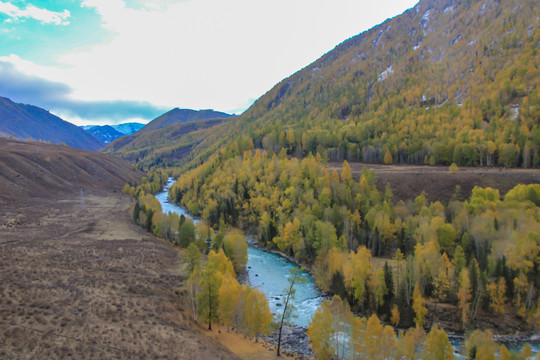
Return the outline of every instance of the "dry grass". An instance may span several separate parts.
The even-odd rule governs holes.
[[[191,320],[185,297],[184,278],[180,268],[180,255],[176,249],[146,233],[134,224],[128,211],[131,199],[119,193],[126,181],[134,181],[142,174],[132,170],[129,163],[108,155],[58,146],[36,143],[28,143],[3,139],[0,146],[0,359],[233,359],[238,358],[214,339],[205,335],[204,330]],[[84,204],[81,200],[80,188],[84,188]]]
[[[423,191],[427,193],[428,201],[441,201],[444,205],[455,192],[456,185],[461,186],[461,200],[468,199],[474,186],[489,187],[499,189],[501,196],[516,185],[521,183],[527,184],[540,182],[540,170],[534,169],[473,168],[467,167],[461,167],[457,173],[450,173],[447,166],[388,165],[355,163],[350,163],[353,176],[357,181],[360,177],[362,169],[365,165],[369,170],[374,170],[377,178],[377,186],[384,194],[386,183],[389,183],[393,192],[395,201],[413,199]],[[329,163],[329,169],[341,171],[342,163]]]
[[[233,331],[228,332],[224,326],[213,326],[214,331],[206,333],[221,343],[243,360],[274,360],[292,358],[300,359],[301,357],[295,354],[288,354],[282,350],[282,357],[276,357],[276,346],[259,340],[257,341],[253,339],[245,337],[237,332]]]
[[[43,200],[13,208],[3,208],[0,217],[0,257],[2,285],[0,291],[0,358],[30,358],[127,359],[140,358],[193,359],[236,358],[216,341],[206,336],[197,324],[193,323],[185,304],[184,280],[179,266],[180,256],[174,248],[147,234],[132,223],[128,213],[130,199],[114,193],[93,193],[86,196],[84,209],[78,197]]]

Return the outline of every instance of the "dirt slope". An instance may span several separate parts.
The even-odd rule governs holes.
[[[124,184],[128,182],[134,183],[141,179],[142,173],[132,170],[132,166],[128,162],[106,154],[72,148],[71,147],[34,142],[25,142],[0,138],[0,206],[3,202],[24,199],[31,197],[49,197],[57,194],[80,193],[80,189],[121,190]]]

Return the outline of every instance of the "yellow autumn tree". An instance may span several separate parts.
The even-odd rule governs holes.
[[[524,360],[526,360],[530,359],[534,355],[532,351],[531,347],[529,343],[526,343],[523,347],[521,352],[520,354],[520,358]]]
[[[258,336],[261,334],[266,334],[270,332],[270,326],[272,322],[272,315],[269,308],[266,296],[263,292],[256,288],[251,288],[247,287],[247,289],[244,293],[245,295],[243,315],[243,328],[247,336]]]
[[[411,328],[407,331],[401,331],[399,336],[398,343],[398,351],[401,356],[400,359],[418,359],[419,357],[418,351],[423,343],[425,335],[423,329],[417,328]]]
[[[427,309],[425,306],[425,300],[422,295],[417,283],[413,292],[413,305],[412,305],[415,315],[414,322],[418,328],[423,328],[425,321],[425,317],[427,313]]]
[[[393,158],[391,153],[389,149],[387,149],[385,153],[384,158],[383,160],[384,164],[389,165],[393,163]]]
[[[211,250],[208,255],[207,266],[210,266],[223,275],[229,274],[234,277],[236,276],[233,265],[227,257],[222,248],[216,253],[215,251]]]
[[[345,358],[347,351],[346,349],[349,344],[348,337],[349,339],[348,333],[353,315],[350,309],[348,302],[343,300],[338,295],[334,295],[330,303],[330,310],[332,314],[332,325],[333,333],[331,337],[332,346],[334,349],[334,357],[339,358]]]
[[[490,308],[494,314],[499,315],[504,314],[505,310],[505,306],[506,280],[501,276],[498,281],[493,281],[487,285],[487,289],[489,294],[490,300]]]
[[[380,359],[381,349],[380,345],[382,338],[382,334],[384,329],[377,316],[374,313],[368,320],[365,334],[364,339],[365,349],[364,353],[368,359]]]
[[[469,336],[466,340],[465,345],[465,349],[466,353],[470,358],[480,360],[496,360],[495,351],[499,348],[493,339],[493,333],[489,330],[484,331],[480,330],[474,330]]]
[[[313,317],[310,323],[307,331],[307,335],[310,341],[310,344],[313,350],[317,354],[317,358],[322,360],[331,359],[334,352],[333,344],[330,340],[334,330],[332,326],[332,315],[330,307],[330,303],[328,300],[324,300],[319,307]]]
[[[239,230],[230,230],[225,236],[223,240],[223,247],[227,256],[231,261],[233,265],[236,272],[244,271],[247,261],[247,245],[244,234]]]
[[[508,351],[507,347],[503,344],[500,346],[499,355],[500,360],[511,360],[512,358],[512,354]]]
[[[364,299],[366,286],[366,282],[372,271],[371,258],[371,252],[364,246],[360,246],[356,252],[350,252],[346,263],[343,267],[346,287],[351,290],[351,291],[358,303],[362,304]]]
[[[448,337],[446,333],[443,329],[439,329],[436,323],[431,329],[425,340],[424,345],[424,349],[422,353],[422,359],[443,360],[454,360],[454,350],[452,346],[449,341]]]
[[[378,307],[382,307],[384,303],[384,296],[388,294],[388,288],[387,290],[385,279],[383,267],[379,267],[373,276],[370,277],[370,285],[373,291],[373,296],[374,302]]]
[[[461,272],[459,276],[459,288],[457,296],[458,296],[458,308],[460,312],[461,316],[462,323],[464,324],[468,322],[469,318],[470,309],[471,291],[470,281],[468,269],[464,268]]]
[[[443,302],[446,298],[450,288],[450,282],[448,274],[448,267],[450,263],[444,252],[442,257],[446,258],[446,261],[443,259],[444,266],[441,266],[437,275],[434,282],[434,292],[433,294],[436,299]]]
[[[224,325],[229,329],[229,327],[236,325],[236,316],[237,304],[239,300],[241,293],[241,287],[238,283],[235,278],[233,278],[229,272],[223,277],[221,286],[219,290],[219,304],[218,315],[221,322]]]
[[[365,351],[365,345],[364,341],[367,324],[366,318],[353,317],[351,321],[351,335],[349,339],[349,349],[353,358],[361,358]]]
[[[396,327],[399,325],[400,321],[400,313],[397,305],[395,304],[394,304],[391,310],[391,320],[390,320],[393,326]]]
[[[352,173],[351,168],[347,160],[344,160],[343,162],[341,176],[341,181],[346,184],[351,180],[352,180]]]

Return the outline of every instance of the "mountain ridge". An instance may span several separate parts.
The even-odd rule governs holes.
[[[101,126],[94,126],[90,128],[85,130],[94,136],[102,141],[107,144],[116,139],[120,137],[126,135],[118,131],[111,125],[103,125]]]
[[[176,107],[151,121],[140,130],[142,132],[146,132],[156,130],[174,124],[195,121],[199,120],[220,119],[228,118],[234,116],[223,112],[215,111],[211,109],[200,110],[182,109]]]
[[[22,140],[30,139],[46,141],[57,144],[64,143],[69,146],[82,149],[91,150],[98,150],[105,146],[103,142],[77,126],[66,121],[55,115],[43,109],[33,105],[19,104],[14,102],[10,99],[4,97],[0,97],[0,136],[11,137]]]

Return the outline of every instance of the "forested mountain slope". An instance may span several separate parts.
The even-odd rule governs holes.
[[[247,131],[256,146],[277,152],[283,147],[290,153],[327,152],[330,160],[359,160],[369,162],[436,164],[521,166],[527,167],[540,165],[540,102],[538,94],[539,71],[540,11],[535,0],[436,1],[424,0],[406,12],[346,41],[314,63],[279,83],[241,116],[237,127]]]
[[[98,150],[104,146],[103,142],[77,126],[65,121],[43,109],[35,106],[15,103],[7,98],[0,97],[0,136],[25,140],[30,138],[36,140],[50,141],[52,143],[59,144],[63,142],[69,146],[89,150]]]
[[[218,126],[229,119],[213,119],[192,121],[179,123],[148,131],[139,131],[131,135],[121,137],[107,145],[104,151],[113,154],[120,155],[130,161],[135,161],[141,166],[148,168],[155,166],[166,167],[177,166],[191,160],[191,152],[198,153],[201,146],[205,149],[204,145],[210,139],[215,139],[213,128],[221,128]]]
[[[159,129],[171,125],[193,121],[215,119],[222,119],[230,117],[232,116],[225,113],[212,110],[201,110],[197,111],[195,110],[175,108],[151,121],[140,130],[142,132],[147,132]]]

